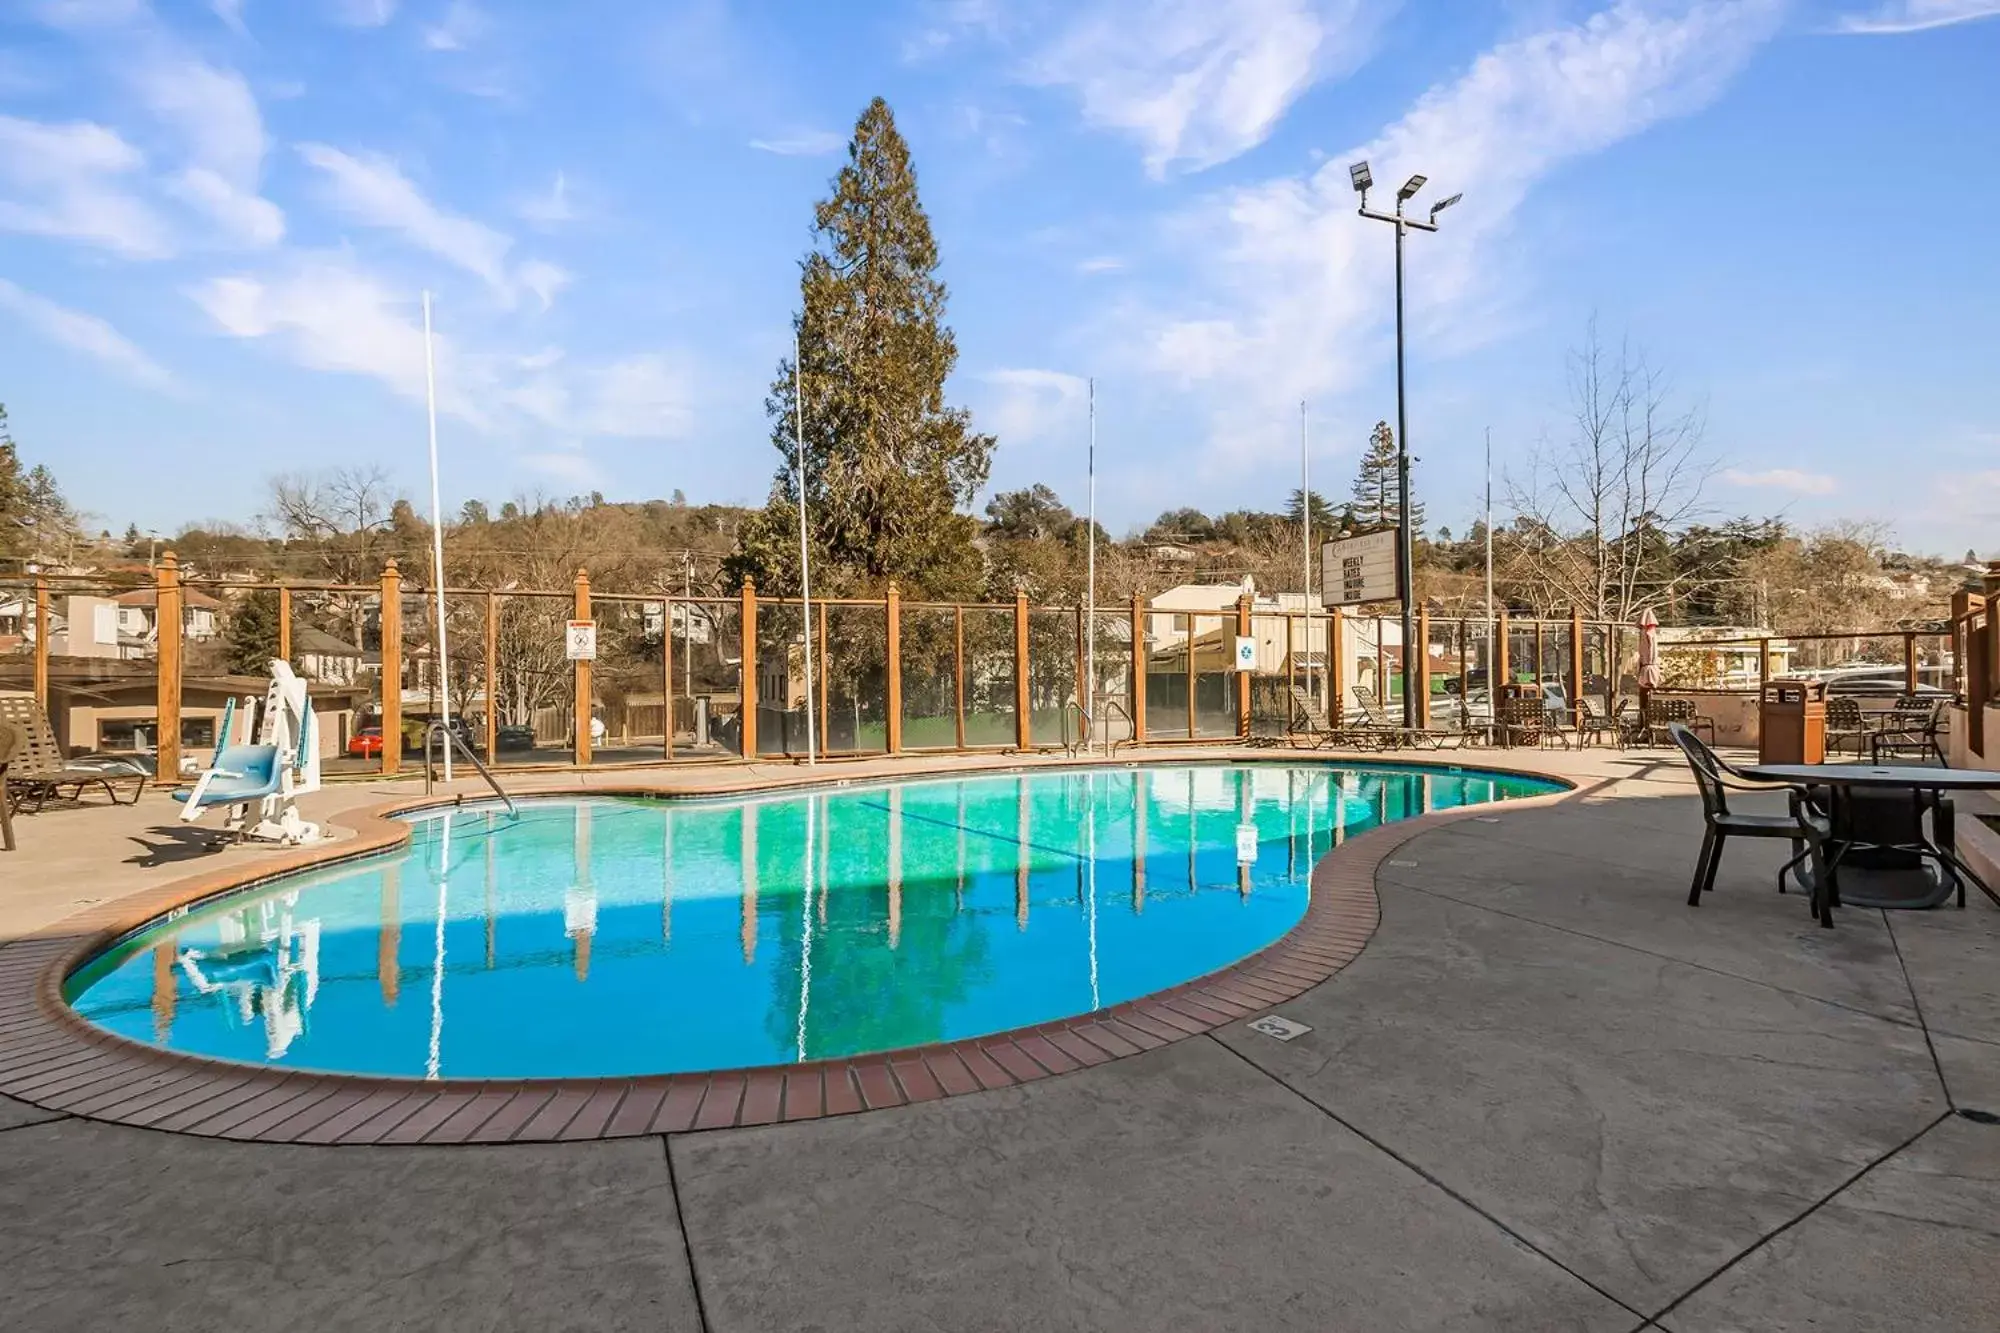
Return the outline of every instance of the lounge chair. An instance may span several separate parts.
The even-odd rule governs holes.
[[[137,804],[147,781],[143,773],[119,773],[68,764],[45,715],[32,692],[0,691],[0,722],[11,723],[22,731],[26,741],[6,770],[5,787],[15,808],[36,811],[52,799],[79,799],[86,788],[101,787],[113,804]],[[129,800],[119,800],[120,789],[130,790]]]
[[[1291,737],[1293,748],[1323,748],[1342,745],[1354,748],[1383,748],[1383,738],[1365,727],[1334,722],[1325,714],[1306,689],[1294,685],[1291,690],[1296,717]]]
[[[1390,720],[1385,714],[1372,691],[1362,686],[1352,686],[1348,692],[1363,720],[1356,730],[1361,734],[1377,737],[1384,748],[1402,744],[1441,750],[1449,739],[1463,739],[1463,732],[1455,728],[1431,726],[1410,727]]]
[[[1703,839],[1688,900],[1689,906],[1698,906],[1702,894],[1712,888],[1724,845],[1730,836],[1782,838],[1791,842],[1794,855],[1778,871],[1778,889],[1784,893],[1786,875],[1809,857],[1812,867],[1812,907],[1816,919],[1831,925],[1831,902],[1838,901],[1824,844],[1831,830],[1828,822],[1797,790],[1789,790],[1787,815],[1748,815],[1728,809],[1728,790],[1767,792],[1779,789],[1750,782],[1722,760],[1686,725],[1675,721],[1667,725],[1668,738],[1683,751],[1691,767],[1701,795],[1705,823]]]
[[[6,792],[6,779],[10,764],[17,754],[25,750],[25,731],[17,724],[0,719],[0,848],[10,852],[17,850],[12,821],[11,801]]]

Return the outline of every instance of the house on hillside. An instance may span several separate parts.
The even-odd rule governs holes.
[[[292,655],[299,672],[309,680],[325,684],[345,686],[354,685],[362,673],[364,655],[361,649],[327,632],[308,625],[297,625],[292,632]]]
[[[140,587],[117,597],[119,632],[148,643],[157,642],[156,624],[159,591],[154,587]],[[220,612],[223,604],[214,597],[195,588],[184,588],[181,593],[183,605],[183,637],[190,641],[207,642],[220,634]]]

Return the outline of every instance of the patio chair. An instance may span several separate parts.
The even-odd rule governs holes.
[[[1896,759],[1912,759],[1922,762],[1935,761],[1940,767],[1947,764],[1940,737],[1943,717],[1943,699],[1905,696],[1897,698],[1892,712],[1869,738],[1870,761],[1879,764]]]
[[[147,782],[144,773],[119,773],[68,765],[47,718],[32,692],[0,691],[0,720],[20,728],[26,741],[8,768],[5,781],[15,809],[39,810],[51,799],[79,799],[86,788],[101,787],[113,804],[137,804]],[[120,789],[130,790],[129,799],[120,801]]]
[[[1553,733],[1550,726],[1550,715],[1542,699],[1528,697],[1502,698],[1499,702],[1500,733],[1503,744],[1512,747],[1539,747],[1547,743]]]
[[[1813,908],[1815,917],[1830,925],[1830,902],[1837,900],[1823,843],[1831,830],[1829,824],[1798,790],[1789,790],[1787,815],[1749,815],[1729,809],[1727,791],[1771,792],[1778,789],[1750,782],[1725,762],[1685,724],[1672,721],[1666,728],[1670,741],[1682,750],[1692,769],[1703,802],[1704,835],[1688,900],[1690,906],[1699,906],[1701,895],[1713,886],[1723,848],[1729,837],[1783,838],[1792,844],[1793,855],[1778,872],[1779,893],[1785,892],[1785,876],[1809,857],[1813,868]]]
[[[7,794],[6,778],[12,759],[25,749],[25,732],[16,724],[0,719],[0,849],[11,852],[17,849],[12,821],[11,801]]]
[[[1671,744],[1671,727],[1678,724],[1697,734],[1705,730],[1710,746],[1715,743],[1715,725],[1712,719],[1699,714],[1693,700],[1648,698],[1640,711],[1642,715],[1637,730],[1637,743],[1642,745]]]
[[[1851,744],[1856,758],[1860,757],[1872,733],[1864,717],[1859,699],[1851,696],[1836,696],[1827,699],[1825,707],[1825,725],[1826,751],[1837,754],[1843,745]]]
[[[1578,740],[1581,746],[1587,746],[1600,736],[1608,737],[1616,742],[1623,735],[1620,719],[1606,712],[1603,702],[1595,695],[1586,694],[1582,696],[1583,714],[1577,725]]]

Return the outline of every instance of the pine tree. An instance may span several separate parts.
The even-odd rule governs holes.
[[[1354,484],[1352,512],[1355,522],[1364,530],[1396,526],[1399,520],[1399,489],[1395,433],[1386,421],[1378,421],[1360,461],[1358,474]],[[1414,536],[1423,531],[1424,513],[1422,503],[1411,496],[1411,527]]]
[[[0,555],[17,555],[28,546],[23,523],[30,517],[27,481],[21,469],[15,443],[9,432],[5,405],[0,403]]]
[[[250,592],[239,601],[230,615],[225,640],[226,661],[230,671],[237,674],[261,676],[268,673],[270,662],[277,657],[280,637],[279,626],[280,603],[277,592],[266,589]]]
[[[938,250],[919,198],[908,148],[886,103],[877,97],[858,118],[846,163],[815,210],[814,246],[801,262],[802,308],[793,321],[800,348],[807,499],[816,588],[829,592],[877,589],[892,578],[908,589],[942,596],[973,594],[981,581],[973,518],[958,512],[987,480],[994,438],[971,431],[969,413],[945,405],[944,384],[958,357],[954,338],[944,323],[947,289],[937,276]],[[745,526],[729,571],[775,593],[797,589],[797,479],[794,467],[794,363],[785,358],[765,404],[780,462],[768,506]]]

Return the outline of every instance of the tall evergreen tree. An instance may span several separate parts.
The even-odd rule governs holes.
[[[24,550],[28,544],[22,521],[30,518],[27,480],[21,468],[15,443],[9,432],[5,405],[0,403],[0,555],[15,555]]]
[[[249,592],[236,605],[229,617],[225,637],[225,651],[227,666],[231,672],[244,675],[266,675],[270,662],[277,657],[280,637],[280,601],[276,592],[267,589]]]
[[[1353,490],[1352,512],[1356,523],[1364,529],[1396,526],[1399,520],[1399,487],[1395,433],[1386,421],[1378,421],[1371,434],[1368,446],[1361,458]],[[1413,493],[1411,501],[1411,525],[1413,534],[1421,534],[1424,524],[1424,509]]]
[[[970,594],[978,589],[981,572],[972,517],[958,512],[987,480],[994,438],[971,430],[969,413],[946,405],[943,386],[958,357],[954,338],[943,322],[948,291],[936,272],[940,258],[903,139],[886,102],[878,97],[860,114],[843,168],[814,213],[814,245],[801,263],[802,307],[794,322],[800,348],[807,502],[816,586],[830,592],[877,588],[893,578],[911,590],[940,595]],[[798,583],[794,362],[782,360],[766,406],[781,459],[769,504],[745,526],[730,572],[776,592],[794,592]]]

